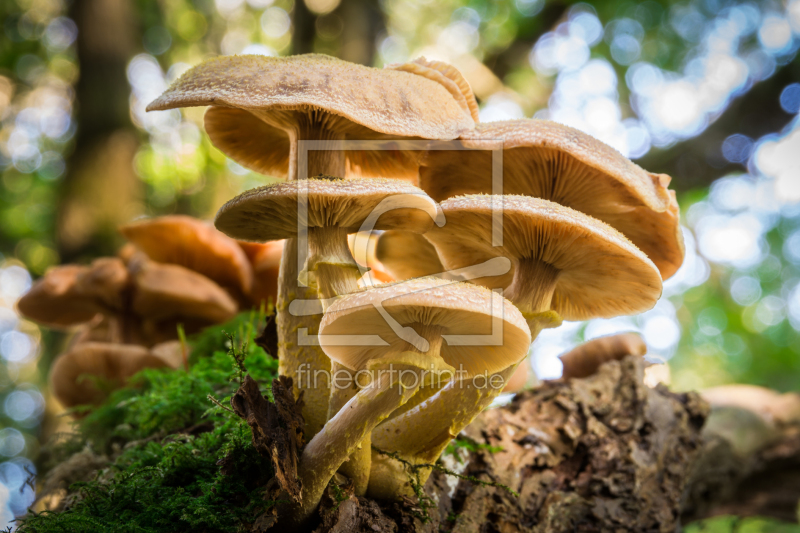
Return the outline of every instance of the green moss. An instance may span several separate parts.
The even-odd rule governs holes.
[[[263,500],[263,487],[273,475],[269,460],[257,454],[251,443],[251,431],[245,422],[207,399],[210,394],[225,406],[240,382],[243,364],[254,379],[263,384],[271,383],[277,372],[277,361],[253,343],[259,316],[245,315],[226,325],[208,330],[190,342],[193,351],[189,370],[147,370],[137,376],[134,386],[114,392],[106,403],[91,412],[77,423],[78,435],[55,447],[54,459],[63,460],[87,446],[99,453],[115,455],[114,461],[91,482],[72,484],[70,494],[77,501],[62,511],[33,514],[22,520],[19,532],[149,532],[164,531],[233,532],[242,530],[274,502]]]
[[[689,524],[683,529],[687,533],[795,533],[800,533],[800,525],[781,522],[770,518],[754,517],[747,518],[731,516],[720,516]]]

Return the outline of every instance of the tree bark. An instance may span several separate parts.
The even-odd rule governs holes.
[[[59,251],[63,263],[70,262],[82,256],[112,255],[118,242],[117,227],[141,211],[142,186],[133,169],[133,160],[139,141],[130,119],[129,106],[130,89],[126,74],[127,63],[140,48],[135,13],[130,0],[79,0],[71,3],[69,14],[78,27],[77,52],[81,76],[75,88],[77,131],[74,150],[68,160],[68,171],[63,183],[60,196],[57,232]]]
[[[644,363],[639,357],[603,365],[598,374],[585,379],[549,382],[534,390],[518,394],[508,406],[484,412],[464,433],[477,443],[502,447],[502,451],[477,450],[468,454],[462,474],[505,485],[520,493],[518,498],[502,488],[478,485],[435,472],[424,488],[437,506],[427,511],[429,521],[421,520],[419,502],[383,503],[352,497],[334,508],[335,503],[321,510],[323,522],[316,531],[323,533],[336,531],[515,532],[675,531],[680,525],[681,502],[694,462],[702,447],[701,429],[709,409],[696,393],[675,394],[662,387],[651,389],[642,383]]]

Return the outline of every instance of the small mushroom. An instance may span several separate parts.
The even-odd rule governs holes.
[[[376,426],[417,392],[428,373],[438,374],[456,371],[463,377],[495,372],[517,363],[524,357],[530,342],[530,332],[524,319],[512,304],[490,291],[474,285],[431,278],[422,278],[405,282],[392,283],[354,293],[337,300],[327,311],[321,323],[320,344],[327,355],[353,372],[370,374],[372,381],[344,406],[307,445],[302,454],[298,475],[303,485],[303,502],[295,515],[301,522],[313,511],[330,479],[345,459],[352,454]],[[409,327],[424,341],[413,346],[402,338]],[[384,312],[392,317],[396,326],[384,320]]]
[[[652,260],[666,280],[675,273],[683,261],[684,247],[679,221],[679,210],[674,191],[668,190],[669,176],[648,173],[609,146],[576,129],[546,120],[522,119],[478,124],[475,129],[462,135],[460,141],[465,150],[430,150],[425,153],[420,170],[420,186],[438,202],[457,195],[493,192],[492,152],[487,148],[486,140],[499,140],[503,142],[502,194],[528,195],[556,202],[604,221],[625,235]]]
[[[218,229],[238,240],[267,241],[298,237],[298,214],[300,203],[308,203],[303,209],[307,212],[307,234],[309,250],[304,272],[314,272],[319,293],[326,300],[355,291],[361,274],[348,246],[348,235],[357,231],[373,217],[370,229],[384,230],[397,228],[420,233],[430,228],[436,215],[436,205],[423,191],[402,181],[375,178],[371,179],[313,179],[284,182],[251,190],[226,203],[218,212],[215,222]]]
[[[105,399],[109,392],[124,384],[136,373],[146,368],[160,368],[171,367],[171,363],[143,346],[93,342],[86,342],[75,346],[67,352],[59,356],[50,368],[50,386],[57,399],[67,408],[83,405],[97,405]]]
[[[376,257],[397,281],[441,273],[445,270],[433,245],[423,235],[401,230],[392,230],[380,234],[376,248]]]
[[[25,317],[50,327],[63,328],[89,322],[98,314],[115,315],[124,307],[125,294],[130,280],[124,265],[121,260],[114,258],[101,258],[93,262],[91,266],[73,265],[66,265],[50,268],[17,303],[18,309]]]
[[[517,367],[512,375],[505,383],[503,390],[506,393],[516,393],[536,385],[537,380],[536,376],[532,374],[530,362],[527,359],[517,366]]]
[[[635,333],[623,333],[614,335],[600,337],[586,342],[559,357],[563,365],[563,372],[562,377],[566,379],[587,377],[596,373],[599,367],[604,363],[616,360],[621,360],[629,355],[638,356],[644,356],[647,352],[647,346],[639,334]]]
[[[139,260],[131,268],[135,289],[131,306],[132,311],[141,316],[157,322],[177,318],[190,318],[215,323],[224,322],[234,317],[238,309],[237,304],[228,293],[211,280],[200,274],[178,265],[157,263],[147,260]]]
[[[253,270],[253,286],[248,296],[252,305],[258,307],[269,302],[275,303],[278,292],[278,281],[281,259],[284,247],[284,240],[263,243],[253,243],[242,241],[237,241],[239,245],[247,256]]]
[[[232,288],[244,294],[248,294],[252,290],[253,278],[252,268],[244,252],[237,243],[208,224],[192,217],[180,215],[169,215],[125,225],[119,231],[131,242],[155,262],[180,265],[205,276],[226,288]]]
[[[472,281],[491,288],[505,288],[505,296],[517,305],[528,320],[535,337],[542,328],[560,324],[560,317],[569,320],[587,320],[591,318],[606,318],[643,312],[651,308],[661,295],[662,281],[658,270],[648,258],[619,232],[606,224],[584,214],[548,201],[525,196],[508,195],[504,196],[467,195],[446,200],[441,206],[447,221],[442,227],[433,227],[425,236],[435,245],[445,267],[455,269],[481,263],[493,257],[506,257],[513,262],[513,270],[503,275],[476,279]],[[495,211],[502,214],[503,245],[493,246],[493,222]]]
[[[501,392],[519,367],[528,364],[523,360],[497,372],[484,374],[481,379],[465,378],[447,383],[427,399],[400,415],[392,417],[372,430],[372,445],[381,451],[394,453],[404,460],[413,464],[434,464],[451,441],[483,411]],[[377,499],[395,499],[413,494],[404,465],[398,461],[376,452],[373,456],[368,496]],[[420,481],[424,484],[431,471],[426,469],[420,473]]]

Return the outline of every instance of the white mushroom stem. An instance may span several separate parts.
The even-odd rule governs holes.
[[[486,379],[482,376],[461,379],[447,384],[437,393],[412,409],[379,425],[372,433],[372,445],[379,450],[393,453],[413,464],[433,464],[452,440],[503,391],[503,386],[513,374],[519,364],[514,364]],[[368,493],[371,498],[392,500],[414,495],[404,464],[383,454],[374,451]],[[430,468],[420,471],[420,481],[424,484],[431,472]]]
[[[303,500],[300,508],[291,510],[291,516],[300,523],[306,520],[317,506],[325,489],[336,471],[364,442],[376,426],[411,398],[421,386],[429,365],[441,360],[439,356],[442,341],[439,329],[435,326],[416,325],[415,330],[429,341],[431,348],[423,355],[414,348],[404,351],[397,349],[391,350],[375,362],[375,366],[372,370],[373,382],[363,388],[349,401],[342,408],[306,446],[301,457],[298,474],[303,486]]]
[[[551,304],[560,273],[558,269],[549,264],[535,258],[521,258],[515,268],[513,283],[506,288],[504,296],[517,306],[527,321],[534,339],[542,329],[558,326],[561,322],[557,314],[551,311]]]

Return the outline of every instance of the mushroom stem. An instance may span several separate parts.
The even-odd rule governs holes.
[[[326,300],[334,297],[351,293],[358,289],[358,281],[360,274],[357,264],[350,251],[347,238],[348,232],[347,228],[335,227],[310,227],[308,233],[309,253],[306,264],[306,270],[315,272],[318,292]],[[323,303],[323,308],[330,304]]]
[[[303,393],[304,402],[303,415],[306,423],[305,435],[308,440],[320,430],[327,420],[329,388],[315,379],[319,372],[330,372],[331,366],[329,359],[317,345],[300,345],[299,331],[305,328],[310,337],[318,334],[321,315],[307,316],[293,316],[289,311],[289,306],[294,299],[317,299],[316,289],[298,284],[298,254],[297,239],[286,239],[280,269],[276,310],[279,342],[279,372],[292,378],[299,393]],[[260,117],[266,121],[286,131],[290,138],[289,179],[298,179],[299,140],[311,140],[336,141],[344,138],[343,134],[335,133],[325,128],[323,121],[315,121],[309,119],[314,113],[309,113],[299,121],[295,119],[276,122],[273,118]],[[307,151],[308,176],[322,175],[343,177],[346,169],[344,151],[326,151],[317,149]]]
[[[410,399],[422,385],[425,375],[430,369],[426,365],[438,360],[442,368],[446,366],[439,356],[442,340],[439,328],[417,324],[414,329],[429,342],[430,348],[423,358],[415,347],[404,351],[394,348],[377,360],[371,370],[373,381],[364,387],[331,418],[322,429],[306,446],[301,457],[298,474],[303,486],[303,500],[299,507],[291,510],[292,520],[299,524],[305,521],[317,506],[325,489],[336,471],[359,447],[377,425]]]
[[[547,263],[535,258],[523,258],[518,263],[515,269],[513,283],[505,290],[505,297],[513,302],[520,310],[527,321],[534,339],[542,329],[560,325],[561,321],[557,314],[551,311],[551,304],[560,273],[558,269]]]
[[[415,464],[433,464],[452,440],[499,395],[519,364],[512,365],[488,378],[480,376],[458,380],[447,384],[433,396],[399,416],[389,419],[374,430],[372,436],[372,445],[381,451],[397,453],[403,459]],[[396,499],[414,494],[403,464],[394,459],[375,452],[372,458],[372,467],[368,492],[369,497],[379,499]],[[430,474],[430,468],[421,472],[420,481],[424,484]]]

